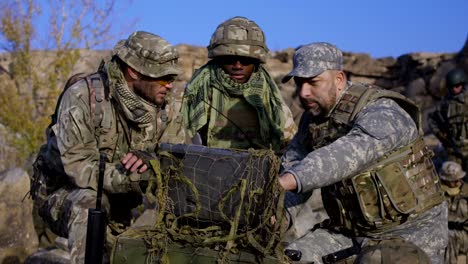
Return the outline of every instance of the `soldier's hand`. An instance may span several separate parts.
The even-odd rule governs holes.
[[[297,189],[298,185],[296,179],[293,174],[287,172],[280,176],[278,180],[281,187],[287,191],[292,191]]]
[[[148,170],[148,169],[150,165],[150,160],[155,158],[157,158],[149,153],[150,152],[136,150],[130,152],[125,155],[121,161],[123,165],[124,165],[126,170],[130,171],[132,173],[136,171],[138,171],[138,173],[143,173]]]

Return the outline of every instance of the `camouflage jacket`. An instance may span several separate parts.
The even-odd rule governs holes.
[[[351,128],[347,134],[328,145],[311,152],[308,151],[306,141],[309,131],[308,125],[313,117],[306,112],[302,115],[298,131],[286,150],[282,158],[282,165],[285,171],[292,173],[296,178],[298,185],[298,192],[309,192],[315,189],[327,186],[355,175],[386,154],[400,147],[406,146],[415,140],[418,135],[418,129],[412,118],[393,100],[385,98],[370,102],[358,113]]]
[[[106,65],[110,62],[106,62],[101,65],[101,74],[106,93],[106,99],[101,104],[102,114],[100,127],[96,128],[94,124],[95,119],[91,110],[90,95],[90,90],[85,80],[78,81],[65,92],[60,104],[57,122],[52,128],[57,138],[57,143],[64,169],[71,183],[80,188],[97,188],[98,165],[100,151],[106,153],[109,161],[106,165],[104,180],[104,190],[111,193],[127,192],[131,190],[129,177],[123,168],[120,161],[123,156],[131,150],[139,150],[154,151],[158,143],[162,140],[167,141],[171,138],[175,139],[173,135],[167,135],[164,130],[172,121],[177,110],[172,109],[176,104],[170,103],[165,105],[164,109],[154,107],[148,104],[144,104],[153,121],[144,124],[140,123],[130,122],[126,113],[120,110],[122,106],[121,100],[116,100],[118,95],[115,91],[115,87],[109,85],[108,74]]]
[[[311,152],[308,140],[311,131],[309,125],[315,117],[306,112],[302,116],[298,132],[293,139],[282,158],[283,172],[289,172],[294,175],[298,184],[297,195],[289,195],[288,206],[291,206],[290,215],[293,221],[301,207],[302,198],[315,189],[330,186],[359,174],[393,151],[411,144],[419,137],[419,129],[411,116],[392,99],[383,97],[368,102],[357,114],[347,129],[347,133],[327,145],[316,148]],[[388,230],[387,235],[391,235],[396,230],[409,230],[408,227],[416,225],[424,218],[429,219],[428,215],[440,215],[443,206],[438,206],[429,210],[412,223],[408,222]],[[440,218],[430,220],[436,224],[440,224]],[[344,98],[339,98],[337,105]]]
[[[468,107],[466,100],[468,100],[468,92],[464,90],[464,92],[455,96],[449,95],[443,98],[443,99],[437,107],[435,111],[429,115],[429,126],[431,130],[449,152],[454,152],[464,156],[468,154],[468,129],[466,126],[468,119],[467,113]]]

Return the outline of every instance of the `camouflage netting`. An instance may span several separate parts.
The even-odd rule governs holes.
[[[145,238],[150,256],[148,260],[159,260],[167,263],[167,249],[170,244],[175,243],[196,248],[210,248],[219,252],[219,259],[222,263],[227,255],[245,249],[262,256],[275,256],[279,259],[284,259],[279,242],[283,232],[281,225],[284,221],[283,208],[284,192],[280,191],[277,179],[280,161],[271,150],[252,150],[245,151],[209,148],[195,145],[181,145],[161,144],[158,152],[159,160],[150,161],[156,176],[149,183],[146,193],[149,199],[157,204],[159,213],[153,227],[134,230],[131,236]]]

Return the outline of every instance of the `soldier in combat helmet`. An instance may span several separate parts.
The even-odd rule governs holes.
[[[467,77],[464,71],[458,67],[448,72],[445,79],[447,93],[435,110],[429,117],[429,126],[433,133],[440,141],[447,152],[448,156],[448,160],[457,162],[462,165],[463,170],[468,171],[468,129],[467,125],[468,119],[468,93],[466,92],[465,85],[467,82]]]
[[[382,250],[387,245],[393,245],[395,240],[409,250],[402,250],[421,257],[419,263],[428,263],[428,256],[433,263],[443,263],[444,250],[447,244],[447,207],[437,174],[431,159],[432,154],[423,141],[419,109],[413,102],[400,94],[366,84],[349,82],[344,72],[342,52],[331,43],[319,42],[301,46],[295,51],[292,70],[282,81],[293,78],[302,103],[307,110],[302,115],[298,132],[287,148],[282,158],[284,168],[279,178],[280,185],[291,194],[297,196],[306,194],[320,187],[324,204],[330,219],[302,237],[288,244],[286,254],[304,263],[331,263],[348,258],[362,251],[394,252],[398,254],[398,250]],[[359,257],[365,264],[369,255]],[[291,201],[301,203],[300,199]],[[411,250],[417,246],[420,250]],[[372,263],[382,263],[378,260]]]
[[[460,255],[468,255],[468,184],[464,183],[463,179],[466,174],[458,163],[451,161],[447,161],[442,164],[440,175],[442,186],[449,200],[448,207],[449,209],[448,214],[449,242],[445,254],[445,263],[450,264],[457,264]]]
[[[285,104],[278,87],[263,65],[266,61],[268,50],[265,40],[264,32],[255,22],[243,17],[234,17],[225,21],[218,26],[212,36],[208,48],[208,56],[211,60],[194,73],[186,88],[181,112],[184,118],[184,123],[195,143],[202,144],[209,147],[246,149],[251,148],[259,149],[272,148],[277,151],[286,146],[296,131],[296,127],[289,108]]]
[[[132,220],[132,209],[141,203],[144,190],[144,181],[149,178],[151,172],[140,155],[142,151],[154,152],[156,145],[165,137],[164,130],[171,121],[173,115],[166,97],[173,87],[173,82],[181,71],[178,64],[178,51],[162,37],[147,32],[137,31],[115,45],[111,59],[102,62],[97,72],[79,80],[66,89],[61,99],[57,115],[57,122],[52,127],[59,153],[59,159],[63,166],[63,175],[50,173],[50,167],[41,171],[52,182],[62,182],[60,186],[39,186],[39,190],[32,190],[35,194],[39,213],[51,230],[60,237],[67,238],[67,249],[70,253],[71,263],[84,263],[88,210],[95,207],[98,181],[98,164],[100,153],[105,153],[108,160],[104,174],[104,188],[103,207],[107,211],[112,223],[117,223],[119,228],[125,228]],[[42,161],[50,160],[49,157],[43,157]]]

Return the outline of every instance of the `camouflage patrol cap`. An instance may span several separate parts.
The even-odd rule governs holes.
[[[455,162],[451,161],[447,161],[442,164],[440,175],[440,178],[446,181],[457,181],[463,178],[466,174],[462,169],[461,165]]]
[[[210,40],[210,44],[207,46],[209,59],[221,56],[242,56],[257,59],[263,63],[265,63],[268,50],[265,40],[265,36],[263,31],[255,22],[244,17],[237,16],[223,22],[217,27]]]
[[[298,47],[295,52],[293,58],[293,68],[282,80],[283,83],[287,82],[293,77],[312,78],[322,73],[327,70],[343,70],[343,59],[342,52],[332,44],[324,42],[317,42]]]
[[[143,75],[154,78],[158,78],[167,75],[177,75],[181,73],[178,61],[179,56],[177,50],[173,46],[160,36],[150,33],[142,31],[136,31],[129,36],[127,40],[120,40],[115,46],[112,54],[117,56],[128,65]]]

